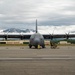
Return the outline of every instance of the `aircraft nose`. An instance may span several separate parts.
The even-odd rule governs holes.
[[[37,38],[33,40],[36,42],[34,43],[39,44],[40,40],[40,39]]]

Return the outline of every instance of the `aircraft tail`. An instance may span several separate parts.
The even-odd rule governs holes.
[[[36,34],[38,32],[37,29],[37,19],[36,22]]]

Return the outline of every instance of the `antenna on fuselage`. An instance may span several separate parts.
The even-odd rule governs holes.
[[[37,18],[36,21],[36,34],[38,32],[37,29]]]

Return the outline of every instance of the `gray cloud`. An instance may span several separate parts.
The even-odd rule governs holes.
[[[11,27],[15,26],[18,27],[28,26],[26,25],[30,26],[35,25],[35,20],[38,19],[39,23],[37,24],[42,25],[75,25],[75,21],[74,23],[75,19],[75,0],[40,0],[42,1],[38,0],[0,0],[0,27],[5,27],[3,26],[8,27],[10,26]]]

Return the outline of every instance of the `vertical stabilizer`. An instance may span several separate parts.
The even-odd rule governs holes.
[[[37,32],[37,18],[36,20],[36,34]]]

